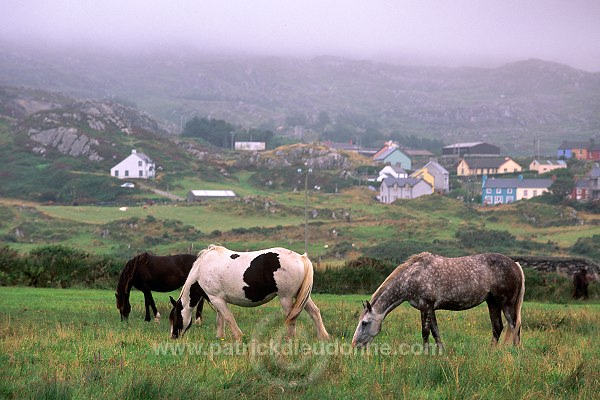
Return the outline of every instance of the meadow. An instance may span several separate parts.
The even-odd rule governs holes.
[[[128,323],[120,323],[112,290],[0,287],[0,398],[113,398],[132,399],[203,398],[214,399],[293,398],[322,399],[370,398],[374,399],[419,398],[552,398],[585,399],[594,398],[600,385],[600,351],[598,329],[600,322],[600,304],[577,302],[562,304],[524,302],[523,311],[523,347],[490,346],[491,330],[486,306],[462,312],[438,312],[438,321],[446,349],[440,352],[421,346],[419,312],[404,304],[387,316],[381,333],[367,351],[355,351],[349,346],[365,295],[314,295],[332,340],[317,342],[312,324],[306,314],[300,315],[297,339],[288,342],[283,336],[282,315],[277,300],[255,309],[231,308],[245,336],[241,343],[234,342],[229,335],[225,340],[216,340],[215,312],[205,306],[203,325],[193,326],[183,338],[175,342],[168,338],[168,294],[156,294],[155,299],[163,317],[160,322],[144,323],[143,318],[143,295],[137,291],[132,292],[133,310]]]

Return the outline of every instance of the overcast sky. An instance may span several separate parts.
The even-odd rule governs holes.
[[[208,0],[0,0],[0,41],[22,44],[31,42],[50,47],[55,45],[104,47],[127,51],[152,48],[189,47],[212,51],[301,56],[333,55],[355,58],[394,61],[405,63],[455,66],[472,65],[496,65],[525,58],[536,58],[564,63],[587,71],[600,72],[600,0],[361,0]]]

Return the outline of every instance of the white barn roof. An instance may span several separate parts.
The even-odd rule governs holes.
[[[235,197],[236,195],[233,191],[229,190],[191,190],[192,195],[196,197]]]

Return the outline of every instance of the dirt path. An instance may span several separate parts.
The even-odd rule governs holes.
[[[142,189],[151,191],[154,193],[159,195],[170,199],[176,201],[185,201],[186,199],[166,191],[161,190],[153,187],[142,182],[136,182],[137,185]]]

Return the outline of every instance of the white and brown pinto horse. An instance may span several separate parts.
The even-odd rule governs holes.
[[[176,338],[184,334],[192,323],[192,310],[202,298],[206,298],[217,312],[217,337],[224,338],[224,321],[228,324],[236,340],[241,339],[242,333],[227,305],[228,303],[244,307],[253,307],[265,304],[277,296],[286,315],[285,323],[288,328],[288,336],[294,336],[296,319],[304,308],[313,320],[319,338],[325,339],[329,337],[321,318],[320,311],[310,297],[313,281],[313,267],[308,257],[284,248],[274,248],[249,252],[235,252],[221,246],[211,245],[206,249],[201,251],[190,272],[177,301],[171,298],[173,306],[170,316],[171,337]]]
[[[515,345],[520,345],[521,310],[525,289],[525,279],[521,266],[506,256],[495,253],[488,253],[456,258],[448,258],[424,252],[410,258],[391,273],[366,303],[352,341],[353,345],[359,347],[367,346],[380,331],[382,322],[389,312],[405,301],[421,311],[422,333],[423,342],[427,345],[431,331],[438,346],[442,346],[435,314],[438,309],[459,311],[469,309],[486,301],[492,325],[493,343],[497,343],[503,328],[502,311],[508,323],[508,331],[505,337],[505,342],[511,342]]]

